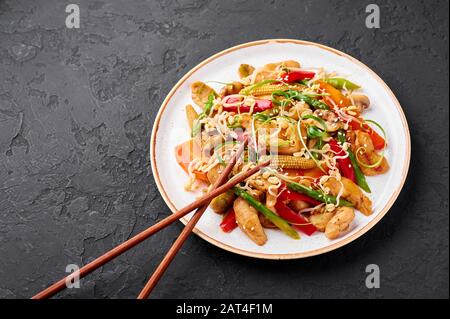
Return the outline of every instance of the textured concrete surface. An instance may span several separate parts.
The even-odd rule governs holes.
[[[326,1],[233,1],[169,0],[147,1],[108,0],[100,1],[0,0],[0,298],[29,297],[63,275],[67,264],[83,264],[167,215],[169,211],[155,187],[148,163],[149,141],[153,120],[164,97],[181,76],[203,59],[218,51],[243,42],[265,38],[296,38],[319,42],[347,52],[373,68],[390,85],[402,104],[411,128],[413,153],[409,177],[402,193],[390,212],[374,229],[357,241],[337,251],[309,259],[281,262],[250,259],[223,251],[194,236],[189,239],[154,292],[154,298],[247,297],[288,298],[308,298],[449,297],[448,242],[448,129],[449,109],[448,88],[448,1]],[[182,227],[177,223],[82,281],[82,288],[69,290],[57,297],[88,298],[134,298]],[[65,6],[71,2],[80,4],[82,28],[69,30],[65,26]],[[381,29],[365,28],[365,6],[373,2],[381,7]],[[381,271],[381,289],[365,288],[365,266],[372,263],[379,264]]]

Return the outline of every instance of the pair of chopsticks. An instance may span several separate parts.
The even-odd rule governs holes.
[[[268,165],[271,161],[267,161],[258,165],[246,172],[240,174],[228,181],[228,177],[239,157],[241,156],[248,141],[247,137],[241,145],[212,187],[211,191],[200,198],[157,223],[112,249],[83,267],[58,281],[53,284],[32,297],[32,299],[44,299],[52,296],[66,288],[66,283],[71,282],[76,278],[80,279],[147,239],[152,235],[176,221],[197,208],[195,213],[189,221],[177,239],[173,244],[138,296],[138,300],[147,298],[160,279],[191,232],[207,208],[213,198],[225,192],[257,172],[262,168]]]

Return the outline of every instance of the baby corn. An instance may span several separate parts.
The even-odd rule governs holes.
[[[279,84],[268,84],[270,85],[265,85],[258,87],[254,87],[250,86],[245,88],[241,90],[239,94],[246,95],[260,96],[267,95],[271,95],[273,92],[278,91],[285,91],[289,89],[289,85]]]
[[[275,156],[270,156],[271,162],[270,166],[288,169],[310,169],[315,167],[316,165],[314,161],[315,160],[304,158],[304,157],[285,155],[273,155]]]
[[[291,85],[283,84],[268,84],[256,87],[252,86],[249,86],[243,89],[239,92],[239,94],[246,95],[258,96],[271,95],[273,92],[278,91],[296,90],[300,90],[305,87],[304,86],[300,84]]]

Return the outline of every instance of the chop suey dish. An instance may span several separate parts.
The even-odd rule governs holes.
[[[366,177],[385,173],[390,168],[383,152],[387,144],[384,130],[378,123],[364,118],[362,114],[370,105],[369,97],[358,92],[361,86],[320,68],[302,68],[297,61],[284,61],[257,68],[247,64],[239,65],[238,74],[240,79],[230,83],[222,83],[222,88],[218,93],[204,82],[196,82],[191,85],[192,99],[196,106],[186,105],[186,116],[191,130],[189,139],[175,149],[177,161],[191,178],[185,187],[187,191],[203,190],[208,192],[208,187],[214,182],[246,136],[249,141],[243,156],[235,166],[230,178],[248,170],[263,161],[271,160],[270,167],[262,170],[232,189],[215,198],[210,205],[213,211],[224,216],[220,228],[228,233],[238,227],[259,246],[267,242],[266,228],[278,229],[294,239],[300,239],[300,232],[309,236],[317,232],[323,232],[327,238],[334,239],[348,230],[355,216],[355,209],[366,216],[372,214],[372,203],[368,196],[371,191]]]

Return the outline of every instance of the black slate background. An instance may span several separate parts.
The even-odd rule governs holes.
[[[153,298],[311,298],[448,297],[448,242],[448,137],[449,120],[448,43],[448,1],[324,1],[207,1],[193,0],[125,1],[0,0],[0,298],[27,298],[65,274],[66,265],[72,263],[82,265],[168,214],[168,209],[157,191],[149,166],[149,141],[152,124],[163,98],[182,75],[211,54],[240,43],[265,38],[295,38],[319,42],[349,53],[375,70],[391,87],[402,104],[410,125],[413,155],[408,180],[400,196],[388,215],[364,237],[336,251],[308,259],[282,262],[251,259],[223,251],[194,236],[189,239],[154,292]],[[181,224],[175,224],[82,281],[82,288],[64,291],[59,297],[82,298],[134,298],[181,229]],[[381,5],[381,29],[367,29],[364,24],[366,5],[373,2]],[[81,10],[81,29],[65,28],[65,6],[71,2],[79,3]],[[379,264],[381,271],[381,289],[365,288],[365,266],[372,263]]]

